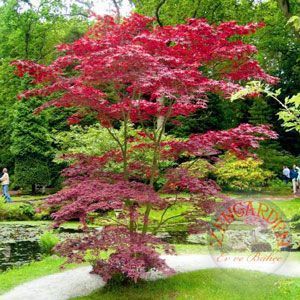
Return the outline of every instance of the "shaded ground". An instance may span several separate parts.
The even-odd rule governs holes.
[[[276,201],[288,201],[292,200],[296,198],[300,198],[300,194],[299,194],[295,196],[291,194],[289,195],[278,195],[254,193],[231,193],[227,195],[235,199],[246,199],[244,200],[250,199],[255,201],[259,200]]]

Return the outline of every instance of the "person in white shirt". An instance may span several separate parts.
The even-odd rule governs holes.
[[[295,167],[298,173],[297,181],[298,189],[300,188],[300,167],[299,167],[295,165]]]
[[[8,172],[6,168],[3,169],[3,174],[1,178],[0,178],[2,189],[3,195],[5,198],[5,202],[7,203],[11,203],[12,201],[12,200],[9,194],[8,189],[10,181],[9,180],[9,176]]]
[[[283,167],[283,173],[282,171],[284,178],[285,182],[288,183],[290,179],[290,169],[286,166]]]

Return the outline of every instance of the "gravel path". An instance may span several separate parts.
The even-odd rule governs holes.
[[[80,267],[75,269],[42,277],[36,280],[19,285],[4,295],[0,296],[0,300],[65,300],[80,296],[87,295],[99,288],[104,286],[104,283],[100,277],[96,275],[89,274],[91,267]],[[293,277],[300,277],[300,262],[286,262],[274,271],[274,264],[266,262],[251,263],[247,262],[242,263],[238,262],[229,261],[221,264],[224,268],[236,268],[259,271],[269,273]],[[187,272],[201,269],[216,268],[218,267],[210,255],[179,255],[177,256],[164,256],[168,264],[178,272]],[[149,275],[149,280],[154,280],[158,278],[158,274],[153,273]]]

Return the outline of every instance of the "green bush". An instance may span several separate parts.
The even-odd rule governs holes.
[[[290,228],[296,231],[300,231],[300,212],[299,212],[295,214],[294,214],[290,220]]]
[[[281,177],[282,175],[282,170],[283,166],[287,166],[291,168],[294,164],[299,165],[300,165],[300,156],[296,157],[292,155],[288,152],[279,150],[276,145],[271,145],[267,146],[264,146],[260,147],[257,151],[257,153],[259,157],[263,162],[263,168],[264,168],[273,172],[278,176]]]
[[[48,209],[43,209],[35,213],[34,218],[33,216],[33,220],[54,220],[51,218],[51,214],[52,212]]]
[[[296,214],[294,215],[293,215],[292,219],[291,217],[291,222],[295,222],[300,221],[300,214]]]
[[[43,254],[48,255],[54,254],[53,253],[53,248],[59,243],[59,239],[57,235],[50,231],[48,231],[41,235],[39,242],[40,247]]]
[[[186,162],[181,164],[180,167],[187,169],[190,175],[202,179],[202,178],[206,178],[212,171],[214,169],[212,165],[207,161],[203,159],[198,159],[191,162]]]
[[[15,167],[15,176],[14,174],[15,185],[16,185],[26,190],[26,189],[30,188],[33,194],[35,193],[36,185],[43,185],[45,186],[50,184],[51,174],[48,162],[44,160],[31,158],[29,159],[25,159],[21,158],[23,159],[16,160]]]
[[[32,219],[34,217],[35,213],[35,208],[30,204],[22,204],[24,205],[20,205],[19,208],[22,214],[23,214],[29,218]]]
[[[226,153],[219,162],[215,165],[215,169],[214,173],[217,178],[217,182],[224,188],[235,190],[261,190],[268,182],[274,175],[272,171],[262,169],[263,161],[251,157],[244,159],[239,159],[232,154]]]
[[[35,211],[34,207],[30,204],[22,204],[16,203],[10,204],[0,203],[0,220],[2,221],[6,220],[11,221],[22,221],[31,220],[33,219],[35,215]]]
[[[271,180],[269,180],[267,185],[263,190],[263,191],[268,192],[279,194],[284,194],[291,193],[292,189],[292,187],[291,183],[288,183],[288,184],[284,181],[280,179],[276,178]]]

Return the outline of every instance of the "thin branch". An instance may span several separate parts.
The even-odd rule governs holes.
[[[192,18],[196,18],[199,8],[200,8],[201,0],[198,0],[196,7],[193,13]]]
[[[91,1],[76,0],[76,2],[84,6],[85,6],[90,10],[92,9],[94,5],[93,1],[89,2]]]
[[[165,224],[167,222],[172,219],[184,216],[186,214],[180,214],[173,216],[166,219],[161,223],[161,225]]]
[[[160,18],[159,14],[160,10],[164,4],[165,4],[167,0],[161,0],[158,4],[155,11],[155,15],[158,23],[162,28],[163,24]]]
[[[122,153],[124,152],[123,146],[120,141],[117,137],[109,127],[106,127],[106,129],[107,129],[109,133],[112,137],[117,143],[121,149]]]
[[[116,10],[117,20],[117,21],[119,24],[121,19],[120,6],[120,2],[119,4],[117,0],[112,0],[114,6]]]
[[[160,219],[158,226],[154,229],[153,234],[156,234],[159,229],[164,222],[164,220],[163,220],[165,215],[169,209],[175,205],[176,205],[178,198],[178,194],[176,194],[174,203],[168,205],[164,211],[163,212]]]
[[[158,135],[158,136],[155,142],[154,152],[153,157],[151,175],[150,182],[150,186],[152,186],[153,188],[154,183],[155,173],[158,168],[159,157],[160,151],[160,145],[161,141],[164,131],[166,123],[170,116],[172,111],[172,104],[174,103],[171,103],[168,108],[168,110],[166,114],[162,123],[155,132],[157,131]],[[148,225],[148,221],[151,209],[151,204],[147,204],[146,210],[144,216],[144,224],[142,232],[144,235],[147,231]]]

